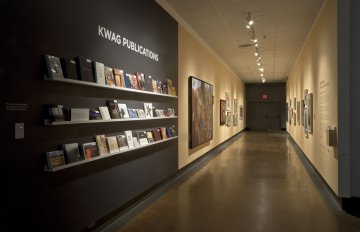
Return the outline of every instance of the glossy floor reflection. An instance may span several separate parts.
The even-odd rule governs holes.
[[[222,231],[231,232],[288,232],[307,231],[345,232],[360,231],[360,219],[348,215],[340,211],[322,189],[316,186],[298,157],[285,133],[273,133],[247,132],[239,139],[215,158],[210,161],[197,172],[185,180],[179,183],[118,231],[125,232],[176,232],[218,232]]]

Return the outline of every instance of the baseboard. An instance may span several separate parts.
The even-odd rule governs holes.
[[[120,212],[116,215],[112,215],[112,218],[106,221],[102,219],[101,224],[85,230],[83,231],[102,232],[113,232],[118,230],[138,214],[145,209],[165,193],[172,187],[181,181],[189,177],[198,170],[228,147],[236,140],[242,136],[245,131],[246,130],[242,130],[222,143],[218,145],[191,163],[176,172],[176,173],[166,180],[153,187],[134,199],[124,207],[121,207]]]
[[[314,182],[316,186],[325,199],[331,199],[331,202],[335,203],[336,208],[340,210],[342,208],[342,204],[341,203],[342,199],[337,196],[336,194],[327,183],[322,176],[317,170],[316,168],[311,162],[289,133],[287,133],[290,140],[298,156],[304,165],[310,176]],[[334,206],[329,202],[331,207]]]

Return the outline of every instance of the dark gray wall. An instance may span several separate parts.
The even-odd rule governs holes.
[[[173,106],[177,111],[177,99],[169,99],[90,87],[47,82],[43,80],[45,67],[42,56],[48,54],[60,57],[73,57],[77,55],[104,63],[108,66],[122,68],[128,73],[141,72],[160,80],[171,78],[177,87],[177,45],[177,23],[154,1],[143,0],[71,1],[19,1],[0,1],[0,20],[2,31],[0,47],[1,140],[2,148],[0,159],[1,180],[0,231],[30,230],[35,231],[79,231],[114,212],[132,199],[176,172],[178,167],[177,140],[78,166],[54,173],[46,173],[42,170],[45,163],[45,152],[59,149],[62,143],[94,141],[95,134],[111,134],[125,131],[164,126],[177,125],[177,120],[169,119],[153,121],[73,125],[49,127],[43,125],[45,104],[62,104],[66,107],[97,107],[105,104],[106,99],[117,99],[134,107],[142,106],[143,102],[151,102],[160,107]],[[98,36],[98,25],[108,28],[150,49],[159,54],[159,63]],[[25,139],[14,140],[14,122],[25,122]],[[5,103],[20,103],[27,104],[26,111],[13,111],[5,110]]]
[[[281,129],[286,128],[286,83],[270,83],[268,84],[246,84],[246,116],[247,128],[255,130],[277,130]],[[265,100],[261,98],[263,94],[268,94],[268,99]]]
[[[351,52],[350,61],[350,113],[351,111],[350,119],[350,123],[351,127],[350,132],[351,140],[350,138],[351,164],[351,196],[360,197],[360,142],[359,144],[360,138],[360,119],[360,109],[359,105],[360,93],[359,88],[360,90],[360,68],[359,64],[360,60],[360,33],[359,29],[360,25],[360,17],[359,13],[360,7],[360,1],[350,0],[350,23],[351,21],[350,28],[351,33],[350,42],[350,48]]]

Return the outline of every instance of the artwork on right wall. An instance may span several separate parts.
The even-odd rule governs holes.
[[[308,93],[308,89],[304,90],[304,102],[303,107],[304,107],[303,111],[304,123],[304,132],[307,137],[308,135],[313,133],[313,95],[312,93]]]

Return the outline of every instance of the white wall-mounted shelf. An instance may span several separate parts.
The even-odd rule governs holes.
[[[78,85],[87,86],[91,86],[95,87],[108,89],[117,90],[125,92],[131,92],[148,95],[160,96],[164,97],[173,98],[178,98],[178,96],[176,96],[165,94],[158,93],[147,91],[140,90],[127,88],[121,87],[112,86],[106,85],[101,85],[97,83],[84,81],[77,80],[71,79],[61,78],[63,79],[49,79],[45,76],[44,80],[49,81],[56,82],[60,82]]]
[[[179,117],[177,116],[173,116],[171,117],[161,117],[143,118],[130,118],[103,120],[92,120],[74,121],[67,121],[49,122],[45,121],[44,124],[47,126],[64,125],[83,124],[102,123],[117,122],[121,122],[140,121],[154,120],[171,119],[175,119]]]
[[[177,139],[178,137],[179,136],[175,136],[164,140],[158,141],[151,143],[138,147],[124,150],[119,152],[106,154],[89,159],[83,160],[76,162],[68,164],[58,167],[51,169],[50,170],[46,164],[44,167],[45,172],[54,172],[69,168],[91,162],[101,159],[102,159],[116,155],[117,155],[140,149],[158,144],[166,142]]]

